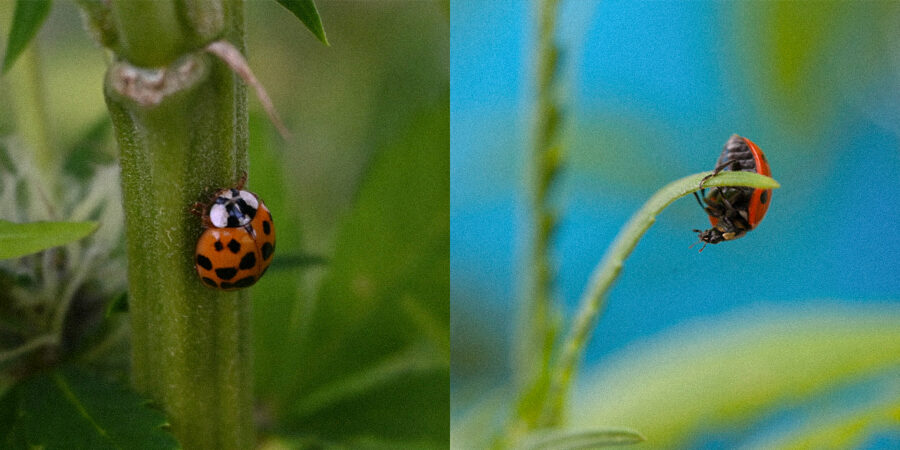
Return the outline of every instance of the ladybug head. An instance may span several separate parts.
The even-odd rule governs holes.
[[[724,226],[716,226],[706,230],[699,230],[697,229],[691,230],[697,233],[699,239],[697,243],[704,242],[704,246],[699,250],[701,253],[707,244],[716,244],[723,241],[736,239],[743,236],[745,232],[740,231]]]
[[[701,230],[697,229],[691,230],[698,233],[698,241],[690,247],[692,247],[698,243],[703,242],[703,246],[699,250],[701,253],[707,244],[716,244],[725,240],[729,240],[728,234],[734,234],[732,233],[725,233],[714,227],[707,230]]]

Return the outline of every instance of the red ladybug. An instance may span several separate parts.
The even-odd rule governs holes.
[[[734,134],[728,141],[719,157],[713,174],[703,178],[700,184],[700,196],[695,191],[694,196],[706,212],[713,227],[707,230],[693,230],[704,244],[700,251],[708,244],[716,244],[723,241],[740,238],[759,224],[765,215],[771,201],[772,189],[759,189],[748,187],[711,187],[708,194],[702,183],[723,170],[732,170],[754,172],[771,177],[771,171],[765,156],[758,146],[748,139]]]

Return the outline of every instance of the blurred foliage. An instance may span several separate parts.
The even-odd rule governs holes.
[[[67,368],[41,374],[18,385],[6,396],[21,403],[19,408],[7,410],[16,412],[16,419],[0,426],[9,425],[9,430],[0,429],[0,436],[6,436],[6,441],[0,441],[9,448],[42,448],[53,449],[76,448],[109,449],[125,448],[134,449],[169,449],[180,448],[174,437],[165,430],[167,424],[164,415],[128,388],[71,368]]]
[[[645,440],[643,436],[630,430],[622,429],[600,429],[596,430],[574,430],[558,432],[537,433],[527,441],[523,448],[530,450],[542,450],[583,449],[635,444]]]
[[[81,239],[95,231],[99,225],[95,222],[34,222],[21,224],[0,220],[0,259],[16,258],[50,248],[62,245]]]
[[[897,371],[900,366],[900,308],[890,304],[852,306],[840,303],[819,301],[793,306],[757,306],[719,318],[694,321],[650,340],[635,345],[610,358],[598,372],[587,375],[570,414],[572,426],[578,427],[620,424],[640,430],[654,449],[690,444],[730,425],[747,434],[765,416],[789,405],[812,401],[819,396],[827,396],[846,384],[864,382],[879,374],[888,378],[887,384],[875,395],[883,418],[881,426],[867,429],[865,433],[874,433],[899,424],[890,414],[900,406]],[[748,437],[738,434],[735,445]]]
[[[854,305],[828,301],[813,301],[794,306],[759,305],[721,317],[695,320],[652,338],[632,345],[611,356],[601,368],[585,373],[575,394],[565,429],[584,430],[593,427],[626,427],[640,431],[646,448],[693,448],[714,441],[729,448],[745,445],[762,448],[821,448],[843,443],[850,448],[900,425],[900,376],[900,309],[893,304]],[[453,448],[478,448],[488,445],[492,430],[498,427],[486,418],[506,408],[508,396],[500,392],[482,398],[478,405],[453,422]],[[791,412],[800,419],[781,419],[774,434],[762,432],[774,417],[790,416]],[[849,406],[842,395],[855,399]]]
[[[16,3],[14,17],[10,30],[4,55],[1,73],[6,73],[11,67],[37,33],[50,11],[51,1],[47,0],[17,0]]]
[[[877,442],[883,434],[889,436],[892,430],[896,430],[900,425],[900,383],[889,380],[879,386],[879,399],[869,401],[861,407],[847,408],[823,407],[816,405],[818,411],[801,420],[794,426],[763,435],[760,439],[751,439],[746,448],[767,449],[773,448],[794,449],[829,448],[878,448]]]
[[[446,147],[449,137],[446,96],[424,111],[387,148],[376,153],[352,211],[342,225],[327,272],[311,304],[303,304],[284,285],[264,278],[255,294],[257,321],[268,328],[257,330],[257,339],[264,339],[266,352],[256,358],[259,388],[265,410],[274,415],[276,431],[316,437],[328,442],[367,438],[396,444],[425,443],[439,447],[445,444],[449,414],[449,327],[448,206],[449,172]],[[289,275],[276,273],[276,282]]]
[[[870,92],[871,86],[881,84],[884,77],[896,67],[896,61],[885,56],[894,53],[900,40],[897,29],[900,18],[900,3],[893,1],[866,2],[862,5],[852,2],[806,2],[780,1],[766,4],[764,9],[753,3],[743,3],[735,12],[736,44],[742,67],[753,68],[747,74],[766,89],[751,89],[746,93],[770,115],[775,123],[780,123],[782,131],[799,139],[822,139],[829,135],[828,131],[841,116],[843,108],[864,108],[855,97],[877,96],[878,92]]]
[[[355,3],[316,2],[328,29],[329,48],[305,39],[283,40],[281,29],[292,29],[289,16],[273,14],[272,4],[256,4],[248,10],[248,57],[295,137],[283,143],[259,115],[251,115],[251,187],[269,204],[279,228],[278,256],[323,258],[327,263],[316,267],[273,267],[254,289],[255,374],[266,445],[291,447],[328,444],[446,446],[449,411],[448,197],[448,46],[446,18],[437,2]],[[256,61],[280,61],[260,66]],[[267,24],[254,29],[256,20]]]

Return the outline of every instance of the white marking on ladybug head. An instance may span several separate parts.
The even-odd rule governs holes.
[[[226,208],[224,204],[214,204],[210,209],[209,215],[210,221],[213,225],[218,228],[222,228],[227,226],[228,218],[228,213]]]
[[[258,209],[259,203],[257,197],[253,194],[242,189],[239,193],[239,197],[244,200],[244,202],[254,210]]]

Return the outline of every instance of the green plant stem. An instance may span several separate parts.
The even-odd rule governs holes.
[[[550,192],[561,166],[562,148],[559,141],[560,115],[556,88],[558,53],[555,36],[558,0],[538,0],[538,30],[536,60],[536,84],[537,92],[534,122],[535,132],[531,155],[530,182],[531,229],[532,239],[526,272],[528,273],[526,288],[522,294],[524,304],[520,313],[518,345],[516,356],[519,395],[516,416],[527,424],[533,424],[537,418],[542,397],[549,381],[546,376],[552,355],[557,329],[552,289],[554,277],[551,261],[550,244],[557,221],[557,216],[550,204]]]
[[[560,356],[554,365],[546,403],[544,405],[540,424],[541,428],[558,426],[562,421],[562,414],[573,376],[576,371],[593,330],[605,304],[606,295],[622,268],[625,260],[630,254],[644,234],[655,221],[656,216],[666,207],[675,200],[698,190],[700,181],[713,172],[706,172],[686,177],[671,183],[656,192],[620,231],[603,259],[594,270],[587,288],[583,295],[571,328],[563,343]],[[780,187],[777,182],[768,177],[753,173],[727,171],[705,181],[704,186],[746,186],[771,189]]]
[[[158,70],[135,66],[129,55],[111,66],[106,76],[105,93],[120,150],[129,272],[129,310],[131,315],[133,382],[137,389],[160,404],[167,413],[176,437],[185,449],[244,449],[254,447],[250,345],[250,305],[247,291],[220,292],[201,285],[193,264],[196,241],[202,231],[200,219],[190,214],[192,204],[208,200],[215,189],[233,186],[247,169],[247,119],[245,87],[225,65],[198,49],[175,58],[170,66]],[[242,6],[240,0],[229,0],[210,8],[227,17],[225,38],[237,47],[243,49]],[[147,27],[137,26],[133,29],[120,28],[117,33],[124,37]],[[159,54],[135,59],[155,61]],[[122,28],[134,22],[127,21],[119,19]],[[126,3],[119,8],[132,8]]]
[[[116,50],[118,54],[137,66],[148,67],[158,67],[168,65],[180,54],[179,50],[188,33],[181,29],[176,2],[171,0],[111,0],[110,4],[113,20],[119,32],[119,46]]]

